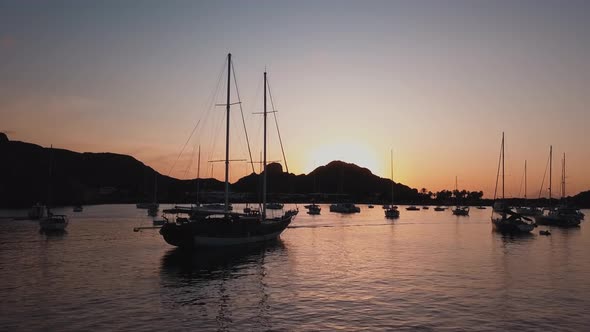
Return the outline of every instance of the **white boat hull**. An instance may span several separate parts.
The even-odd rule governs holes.
[[[219,247],[237,245],[267,241],[275,239],[279,237],[283,230],[277,232],[264,235],[247,237],[227,238],[209,237],[193,236],[193,244],[197,247]]]
[[[40,226],[41,230],[48,231],[56,231],[65,230],[67,226],[67,223],[59,223],[45,222],[40,222]]]

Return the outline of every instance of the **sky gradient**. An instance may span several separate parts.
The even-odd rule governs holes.
[[[261,116],[253,114],[262,110],[262,73],[267,68],[290,171],[301,175],[336,158],[366,167],[382,177],[390,177],[389,149],[394,149],[394,181],[434,191],[452,189],[457,175],[460,189],[483,190],[487,198],[493,195],[502,132],[506,132],[506,195],[521,197],[524,160],[528,160],[528,197],[538,197],[546,165],[550,144],[554,150],[554,179],[559,179],[561,154],[567,153],[567,193],[571,195],[590,188],[590,109],[590,1],[329,1],[112,1],[1,1],[0,10],[0,130],[13,139],[78,151],[128,153],[164,174],[180,178],[196,177],[196,146],[202,146],[201,178],[212,175],[222,179],[222,164],[207,162],[223,158],[224,109],[211,104],[224,102],[224,89],[215,95],[227,52],[232,52],[240,95],[255,160],[261,151]],[[232,113],[232,159],[247,158],[239,112]],[[271,130],[269,160],[282,160],[275,130]],[[231,172],[232,181],[249,173],[246,162],[233,162]],[[179,152],[197,123],[197,129],[177,163]],[[553,181],[554,192],[558,192],[558,181]]]

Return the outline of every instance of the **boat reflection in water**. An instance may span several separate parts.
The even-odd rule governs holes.
[[[221,272],[226,269],[235,272],[243,268],[248,268],[261,263],[266,255],[270,254],[275,255],[285,250],[284,244],[282,240],[278,239],[274,241],[224,247],[204,247],[197,250],[185,250],[181,248],[175,248],[167,252],[162,259],[162,271],[168,273],[173,273],[190,275],[190,278],[198,278],[201,272],[208,279],[213,274]]]
[[[161,276],[160,299],[163,306],[192,317],[200,317],[199,329],[208,330],[268,330],[272,328],[271,305],[271,294],[274,288],[273,283],[276,258],[285,261],[286,248],[281,240],[233,247],[207,248],[198,251],[184,250],[176,248],[167,252],[161,261]]]

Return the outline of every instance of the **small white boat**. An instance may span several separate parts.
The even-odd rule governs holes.
[[[47,216],[41,219],[40,219],[39,223],[41,231],[62,231],[66,228],[69,223],[68,217],[65,215],[57,215],[52,213],[48,209]]]

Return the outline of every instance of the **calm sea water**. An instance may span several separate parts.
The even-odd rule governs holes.
[[[71,331],[123,330],[136,331],[159,330],[264,331],[362,330],[477,331],[517,330],[522,331],[587,331],[590,327],[590,231],[585,221],[579,229],[552,229],[552,236],[538,236],[539,227],[531,236],[511,237],[491,232],[490,210],[471,210],[470,217],[454,217],[450,211],[401,211],[401,217],[395,221],[386,220],[379,205],[372,209],[362,206],[361,214],[345,215],[330,213],[324,204],[321,216],[308,216],[303,209],[278,242],[271,245],[225,250],[209,250],[187,255],[166,244],[156,230],[133,231],[134,227],[152,225],[145,212],[130,205],[86,206],[82,213],[67,212],[71,219],[67,233],[60,235],[39,234],[37,222],[0,219],[0,330],[48,330]],[[26,211],[0,211],[0,215],[22,215]]]

